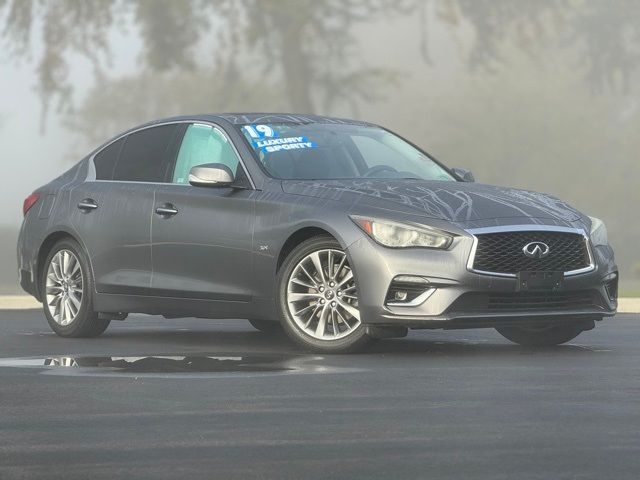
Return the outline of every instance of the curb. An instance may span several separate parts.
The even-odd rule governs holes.
[[[42,308],[42,304],[32,297],[25,295],[12,295],[10,296],[0,296],[0,310],[21,310],[38,309]],[[640,298],[620,298],[618,302],[618,313],[640,313]]]
[[[618,313],[640,313],[640,298],[620,298],[618,301]]]
[[[38,309],[42,308],[42,304],[34,298],[30,296],[24,295],[2,295],[0,298],[0,310],[19,310]]]

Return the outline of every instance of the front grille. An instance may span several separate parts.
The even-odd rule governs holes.
[[[467,312],[513,312],[557,310],[605,309],[602,297],[596,290],[582,290],[566,292],[518,292],[484,293],[471,292],[462,295],[449,307],[448,312],[462,313]]]
[[[478,234],[475,256],[472,266],[473,270],[492,273],[513,274],[523,271],[551,271],[568,272],[582,269],[590,266],[590,259],[587,245],[584,236],[579,233],[544,231],[511,231],[494,233]],[[543,258],[528,258],[523,251],[523,247],[532,242],[542,242],[549,246],[549,254]]]

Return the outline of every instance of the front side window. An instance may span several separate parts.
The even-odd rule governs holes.
[[[175,139],[180,125],[170,124],[145,129],[130,134],[126,138],[114,172],[113,179],[117,181],[161,182],[165,182],[168,165],[175,159]]]
[[[186,130],[177,158],[176,164],[173,175],[173,183],[185,184],[188,183],[188,178],[191,168],[201,165],[215,163],[225,164],[235,176],[237,173],[239,162],[238,158],[230,142],[224,134],[218,129],[210,125],[202,124],[192,124]]]
[[[245,124],[238,127],[253,149],[256,156],[270,175],[275,178],[300,180],[321,179],[359,179],[363,178],[394,179],[402,178],[428,180],[456,181],[454,177],[444,168],[424,153],[394,134],[378,127],[347,124],[313,123],[303,124],[279,123],[277,124]]]

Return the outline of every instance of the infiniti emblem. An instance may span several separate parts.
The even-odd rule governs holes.
[[[550,248],[546,243],[535,241],[537,242],[531,242],[527,244],[523,247],[523,252],[526,257],[540,259],[545,258],[549,254]]]

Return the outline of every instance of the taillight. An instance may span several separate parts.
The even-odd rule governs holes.
[[[27,197],[24,201],[23,206],[23,215],[27,216],[26,215],[31,208],[37,203],[40,197],[41,196],[37,193],[33,193]]]

